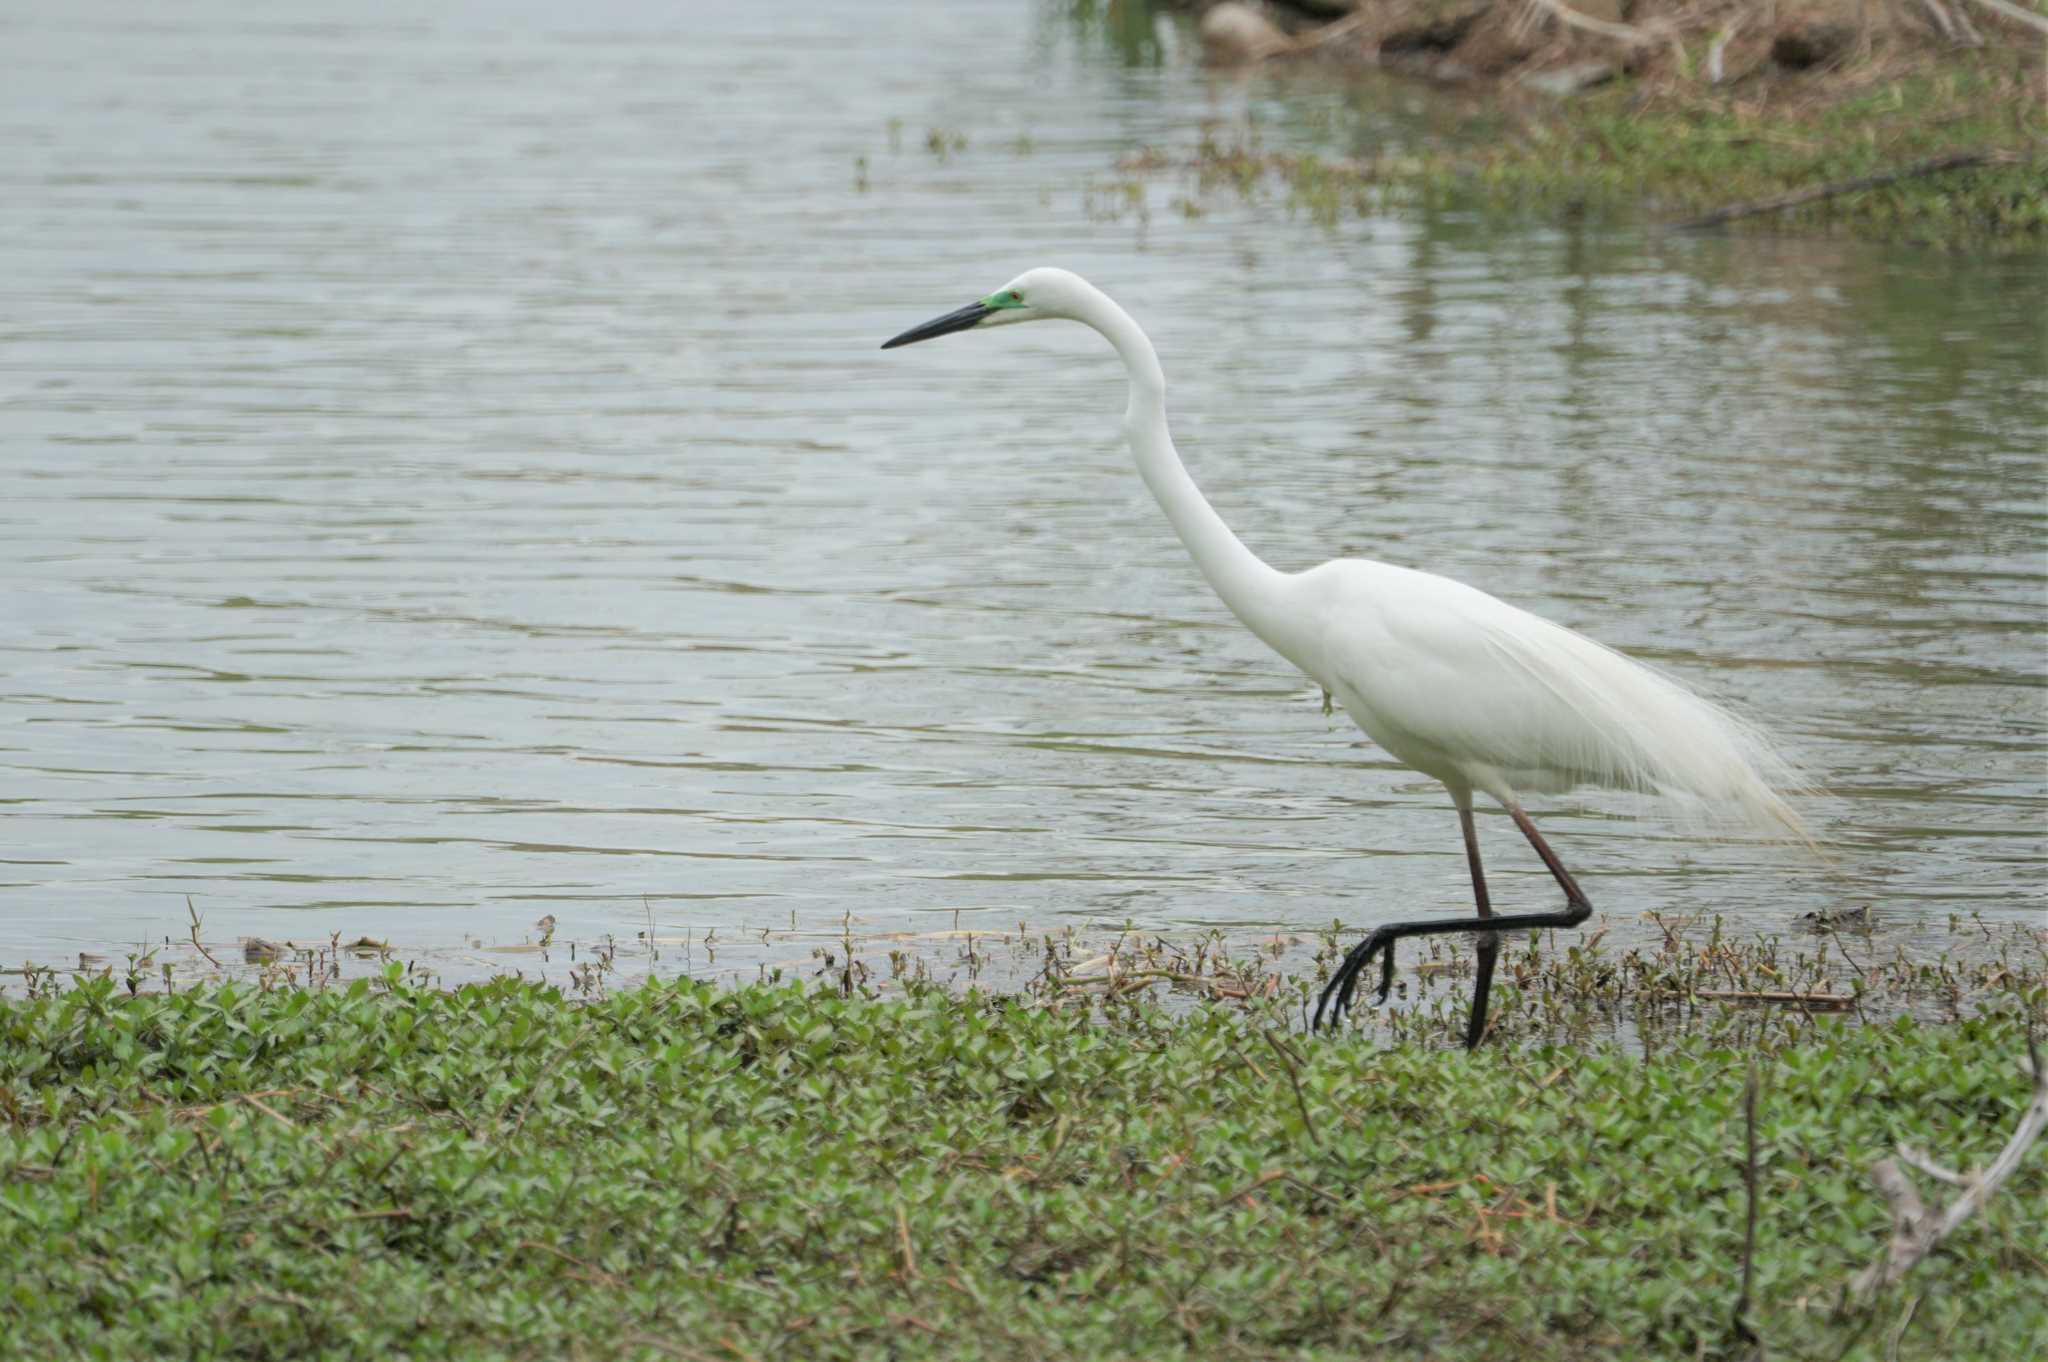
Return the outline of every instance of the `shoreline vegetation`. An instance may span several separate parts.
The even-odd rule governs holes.
[[[1463,133],[1425,147],[1388,147],[1343,159],[1270,153],[1251,139],[1204,136],[1194,149],[1157,149],[1128,158],[1119,171],[1128,178],[1181,172],[1195,187],[1183,207],[1200,212],[1202,191],[1279,180],[1295,203],[1323,220],[1409,198],[1567,216],[1634,217],[1672,228],[1823,232],[1955,248],[2029,248],[2048,243],[2048,11],[2039,0],[1283,0],[1267,4],[1189,0],[1165,6],[1194,16],[1207,64],[1225,70],[1292,65],[1347,71],[1386,69],[1471,93]],[[1076,0],[1076,15],[1109,21],[1137,0]]]
[[[1736,1044],[1702,1029],[1641,1049],[1501,1040],[1477,1052],[1298,1033],[1279,1002],[1212,1000],[1169,1011],[1142,993],[1070,1004],[912,983],[887,998],[829,979],[725,988],[674,978],[588,998],[508,977],[449,991],[412,986],[397,962],[328,989],[221,983],[133,996],[111,977],[0,1004],[0,1333],[19,1356],[610,1358],[1448,1358],[2017,1358],[2048,1332],[2048,1162],[2023,1145],[2048,1098],[2023,1067],[2048,994],[2038,976],[1955,1025],[1813,1016]],[[1897,1282],[1859,1292],[1858,1276],[1889,1260],[1901,1178],[1935,1207],[1983,1203]],[[1980,1193],[1944,1181],[2002,1167],[2005,1181]],[[1911,1173],[1871,1166],[1903,1144]]]
[[[935,990],[1003,996],[1059,1011],[1107,1010],[1145,1000],[1178,1012],[1209,1004],[1255,1010],[1298,1031],[1306,1030],[1318,994],[1360,928],[1334,921],[1317,932],[1142,931],[1135,923],[979,926],[873,932],[849,916],[783,927],[692,929],[654,919],[631,939],[568,934],[549,915],[520,941],[422,950],[340,931],[312,941],[220,940],[193,909],[184,935],[114,954],[81,954],[74,968],[32,963],[0,969],[0,1006],[14,993],[34,1002],[98,983],[131,997],[239,983],[264,991],[332,991],[368,977],[434,989],[511,979],[553,986],[584,1002],[673,976],[720,988],[806,983],[879,999]],[[1581,930],[1508,933],[1504,937],[1488,1041],[1515,1044],[1609,1044],[1643,1052],[1689,1038],[1743,1047],[1795,1036],[1826,1015],[1875,1025],[1901,1019],[1947,1024],[2011,1011],[2048,1032],[2048,932],[2028,923],[1958,915],[1908,931],[1862,904],[1803,915],[1772,931],[1745,930],[1719,915],[1648,913],[1634,920],[1598,915]],[[1411,944],[1399,957],[1393,998],[1378,1008],[1362,998],[1343,1026],[1385,1044],[1449,1045],[1461,1040],[1475,961],[1469,939],[1450,936]]]

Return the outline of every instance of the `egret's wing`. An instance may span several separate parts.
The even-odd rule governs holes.
[[[1732,819],[1776,836],[1806,835],[1773,784],[1797,785],[1796,775],[1759,730],[1663,674],[1587,638],[1472,588],[1434,575],[1403,572],[1398,595],[1376,589],[1370,612],[1349,612],[1351,619],[1370,619],[1339,652],[1346,679],[1364,698],[1378,722],[1409,740],[1538,788],[1591,784],[1663,795],[1706,822]]]

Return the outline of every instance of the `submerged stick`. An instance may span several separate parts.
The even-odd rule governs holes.
[[[1811,993],[1735,990],[1699,990],[1693,995],[1701,999],[1721,1001],[1778,1004],[1832,1010],[1846,1009],[1853,1005],[1854,999],[1847,995]]]
[[[1673,230],[1693,230],[1717,225],[1740,218],[1784,210],[1833,197],[1896,182],[1984,165],[2016,164],[2021,158],[2017,152],[1996,148],[1981,148],[1975,150],[1949,153],[1890,171],[1812,187],[1768,198],[1730,205],[1670,225]]]

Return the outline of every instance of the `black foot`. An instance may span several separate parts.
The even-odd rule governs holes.
[[[1322,1028],[1326,1008],[1331,1008],[1330,1021],[1334,1025],[1350,1005],[1358,980],[1376,953],[1383,951],[1381,979],[1374,1005],[1384,1005],[1391,991],[1395,964],[1394,945],[1399,933],[1384,928],[1371,933],[1348,953],[1323,990],[1311,1025],[1312,1031]]]
[[[1482,1036],[1499,932],[1580,926],[1591,913],[1591,904],[1580,897],[1559,913],[1513,915],[1450,921],[1432,920],[1391,923],[1378,927],[1347,954],[1321,995],[1310,1029],[1320,1029],[1327,1011],[1333,1024],[1348,1008],[1361,975],[1376,953],[1383,952],[1381,979],[1376,1002],[1384,1005],[1392,987],[1395,942],[1404,937],[1461,933],[1480,935],[1474,1004],[1466,1046],[1475,1047]]]
[[[1468,1050],[1477,1047],[1484,1038],[1490,990],[1501,932],[1580,926],[1591,915],[1592,905],[1520,807],[1509,801],[1506,809],[1565,893],[1567,903],[1561,912],[1493,916],[1484,882],[1469,805],[1461,802],[1460,812],[1479,916],[1462,920],[1423,920],[1383,924],[1346,955],[1320,996],[1310,1029],[1320,1030],[1327,1012],[1333,1025],[1349,1007],[1360,976],[1376,954],[1383,952],[1381,978],[1376,1003],[1385,1004],[1391,990],[1394,967],[1394,943],[1403,937],[1467,932],[1478,935],[1474,994],[1465,1042]]]

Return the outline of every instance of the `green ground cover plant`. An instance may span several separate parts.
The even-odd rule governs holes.
[[[1758,1068],[1754,1327],[1777,1357],[2012,1358],[2048,1335],[2048,1164],[2037,1150],[1986,1209],[1874,1306],[1835,1313],[1841,1283],[1882,1249],[1888,1223],[1866,1163],[1906,1139],[1958,1168],[1985,1162],[2005,1141],[2026,1098],[2023,1012],[2040,998],[1953,1024],[1818,1020],[1745,1050],[1684,1036],[1652,1052],[1502,1042],[1477,1053],[1290,1032],[1286,1011],[1202,1002],[1171,1012],[1144,998],[1076,1006],[919,987],[891,999],[812,984],[717,989],[683,979],[582,1000],[514,979],[444,991],[407,986],[399,967],[325,992],[221,984],[135,997],[107,978],[0,1005],[0,1353],[23,1357],[1625,1358],[1751,1356],[1730,1326],[1744,1256],[1745,1082]]]

